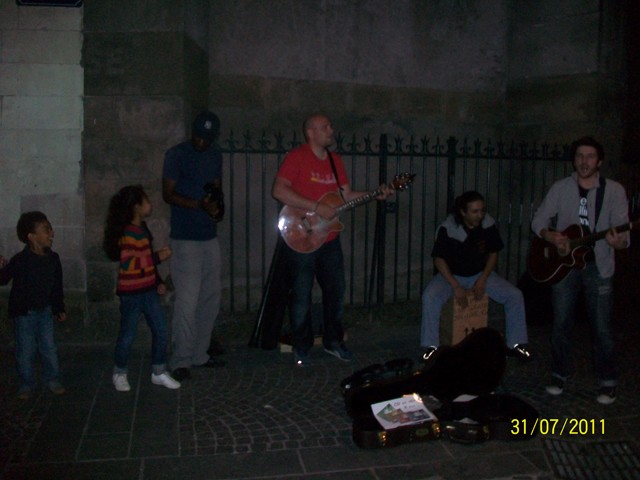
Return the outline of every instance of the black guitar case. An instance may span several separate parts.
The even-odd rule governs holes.
[[[511,434],[511,418],[526,419],[533,425],[539,413],[527,403],[511,395],[496,395],[492,393],[500,384],[506,365],[506,351],[501,334],[492,328],[481,328],[472,333],[457,345],[440,347],[436,353],[423,368],[413,369],[411,360],[399,359],[382,365],[376,364],[356,372],[343,380],[340,384],[347,412],[353,420],[353,440],[361,448],[379,448],[439,438],[444,435],[453,441],[472,443],[494,438],[515,439],[520,437]],[[438,419],[414,425],[410,425],[384,430],[373,415],[370,405],[415,393],[419,394]],[[461,402],[453,400],[464,394],[473,396],[473,400]]]
[[[285,247],[284,242],[279,235],[274,251],[271,264],[266,283],[263,290],[263,295],[255,326],[249,342],[249,346],[265,349],[275,349],[279,343],[283,321],[288,305],[290,288],[291,288],[284,252]]]

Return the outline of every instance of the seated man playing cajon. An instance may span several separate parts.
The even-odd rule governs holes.
[[[454,201],[454,213],[449,215],[436,231],[436,240],[432,253],[435,266],[438,272],[427,286],[422,296],[421,345],[424,349],[423,359],[425,363],[434,353],[440,344],[439,337],[440,313],[443,306],[452,295],[461,307],[467,307],[467,296],[471,291],[478,300],[486,294],[493,300],[503,305],[505,309],[505,332],[507,353],[523,361],[531,361],[531,355],[526,345],[528,340],[526,325],[524,299],[521,291],[512,284],[495,273],[499,252],[504,246],[493,218],[486,214],[484,197],[479,193],[474,191],[466,191]]]

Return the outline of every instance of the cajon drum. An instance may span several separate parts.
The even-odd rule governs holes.
[[[440,341],[442,345],[455,345],[476,329],[486,327],[488,322],[488,297],[486,294],[479,300],[475,300],[474,296],[471,292],[468,296],[468,305],[465,309],[460,307],[453,296],[446,302],[442,309],[440,320]]]

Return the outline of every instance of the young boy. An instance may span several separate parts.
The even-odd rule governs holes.
[[[39,351],[42,362],[42,382],[56,395],[64,394],[65,390],[58,380],[59,372],[57,350],[54,340],[54,329],[53,316],[63,322],[66,318],[63,295],[61,262],[58,255],[51,250],[54,235],[53,230],[46,216],[41,212],[34,211],[22,214],[17,225],[17,237],[25,244],[25,248],[8,262],[0,255],[0,285],[5,285],[13,279],[8,305],[9,317],[15,321],[17,367],[21,382],[18,394],[19,398],[25,400],[30,398],[36,383],[34,378],[33,363],[36,351]]]

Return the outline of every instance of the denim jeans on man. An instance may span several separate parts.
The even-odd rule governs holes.
[[[554,320],[551,340],[553,361],[552,374],[564,380],[568,377],[572,370],[571,347],[571,335],[574,324],[577,300],[582,287],[584,291],[588,315],[591,326],[593,342],[593,355],[597,377],[600,382],[600,386],[616,386],[617,379],[614,350],[615,346],[610,323],[612,304],[612,278],[602,278],[599,273],[595,262],[588,262],[585,269],[572,269],[563,280],[552,286]]]
[[[132,345],[136,336],[139,317],[143,314],[152,334],[152,365],[154,374],[159,375],[165,371],[168,339],[168,330],[160,302],[160,297],[155,289],[144,293],[128,295],[120,295],[121,325],[115,348],[115,373],[128,373],[128,361]]]
[[[33,389],[36,384],[33,365],[37,351],[39,352],[42,364],[42,384],[47,385],[53,381],[57,381],[59,373],[59,366],[56,345],[54,339],[54,322],[51,307],[47,307],[41,310],[30,311],[25,315],[15,318],[17,368],[23,387]]]
[[[290,317],[293,348],[305,354],[313,347],[314,337],[310,312],[312,300],[311,294],[315,277],[322,290],[323,318],[323,346],[330,348],[342,343],[344,335],[342,321],[344,309],[344,303],[345,286],[343,254],[339,238],[324,244],[316,251],[309,253],[299,253],[287,247],[287,259],[291,275],[290,280],[291,284]]]
[[[172,321],[172,350],[171,369],[188,368],[206,363],[210,358],[208,352],[214,323],[219,313],[221,296],[221,255],[218,237],[208,240],[197,241],[172,239],[171,274],[175,289],[174,311]]]
[[[528,342],[524,301],[522,292],[512,284],[498,275],[493,271],[489,276],[486,283],[486,293],[491,299],[504,306],[505,312],[505,334],[507,347],[511,348],[516,344],[524,344]],[[453,296],[453,289],[439,272],[427,286],[422,296],[421,347],[439,346],[439,336],[440,316],[443,305]],[[455,278],[463,288],[469,289],[474,285],[481,273],[467,277],[454,275]]]

